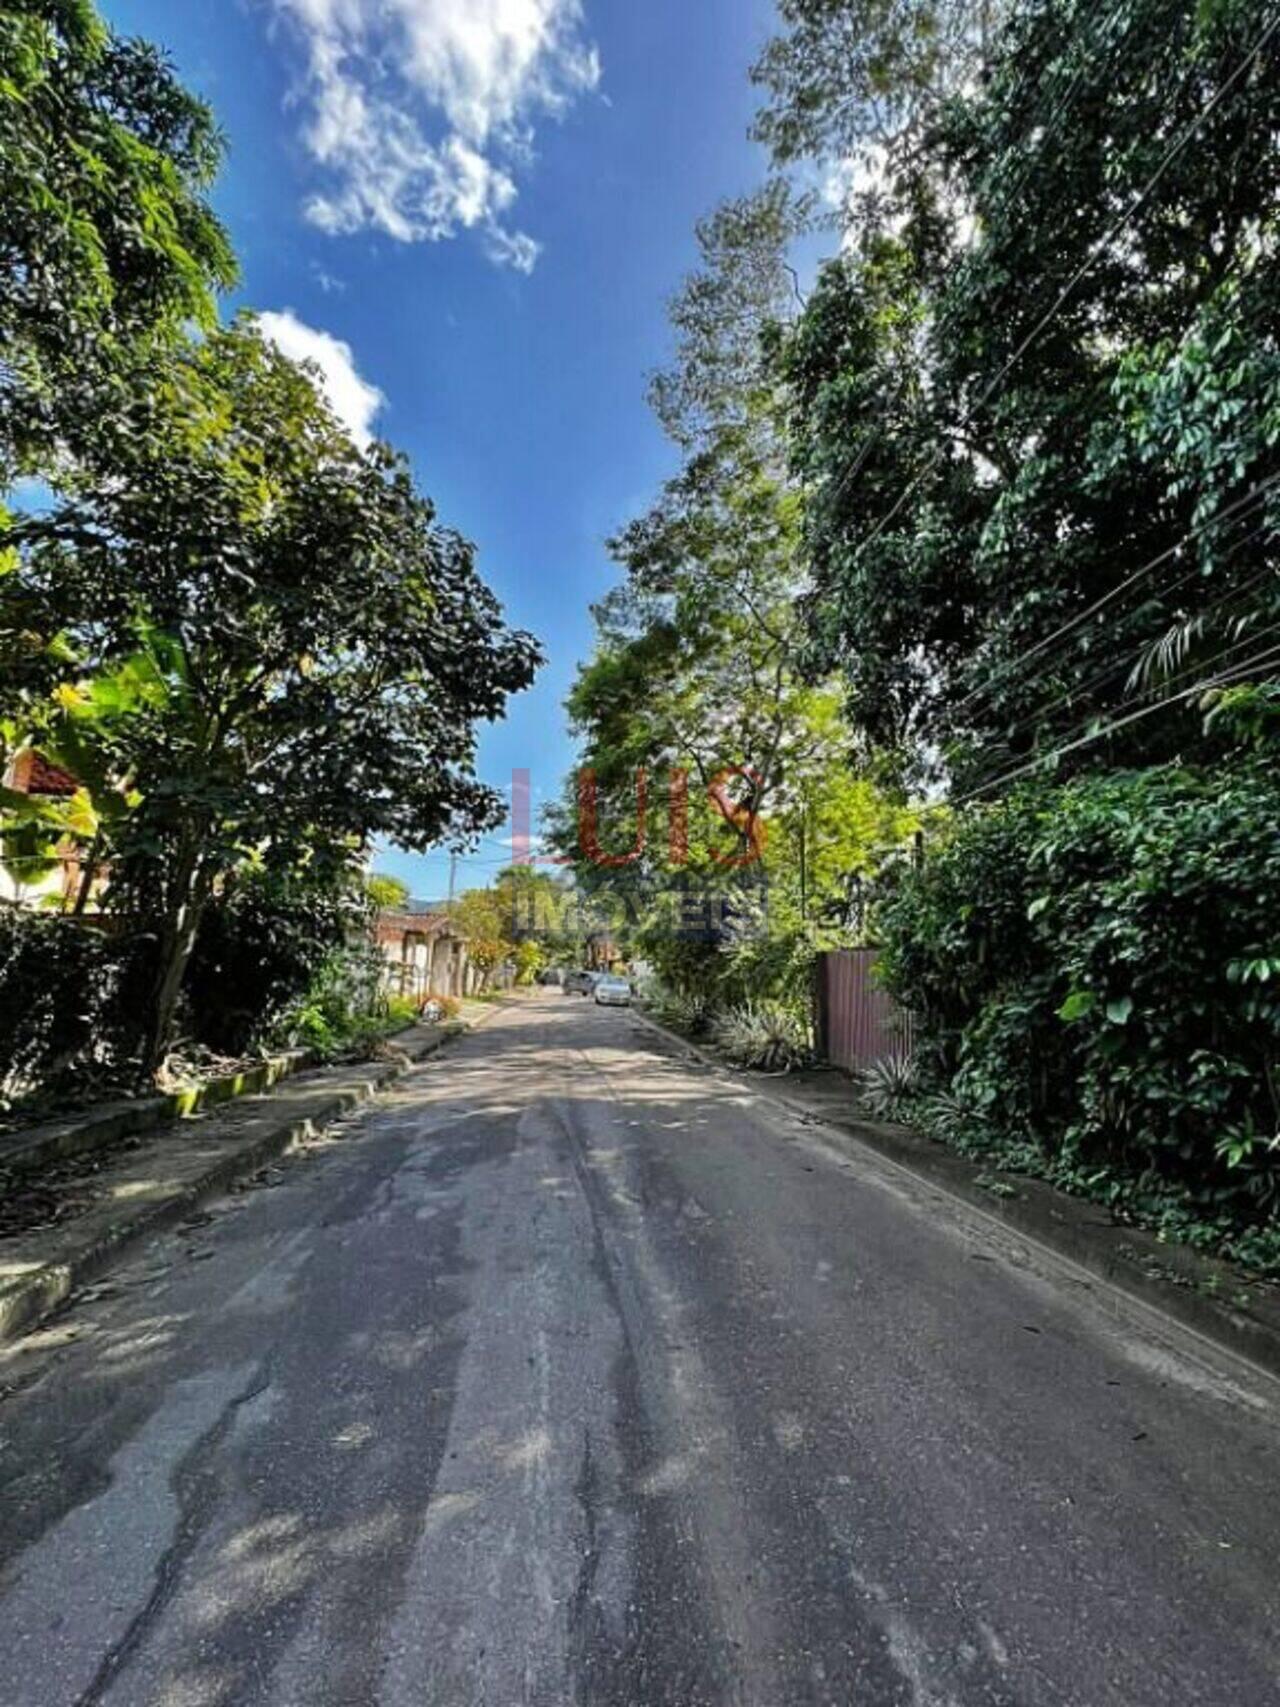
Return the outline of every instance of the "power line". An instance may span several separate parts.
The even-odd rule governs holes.
[[[1262,479],[1248,492],[1182,535],[1177,541],[1154,556],[1086,608],[1019,655],[998,668],[989,678],[958,701],[955,710],[960,711],[1033,659],[1039,657],[1163,564],[1175,556],[1188,544],[1210,529],[1228,521],[1238,522],[1246,518],[1280,482],[1280,472]],[[1184,584],[1198,572],[1200,564],[1194,564],[1165,590],[1171,591]],[[1271,524],[1265,522],[1261,531]]]
[[[1244,677],[1261,664],[1280,660],[1280,644],[1276,644],[1228,669],[1211,675],[1175,694],[1164,696],[1156,702],[1090,731],[1076,739],[1037,755],[1023,764],[992,779],[949,803],[954,807],[965,805],[1097,740],[1103,739],[1137,721],[1210,689]],[[1280,631],[1278,624],[1248,638],[1252,641]],[[1237,649],[1236,645],[1216,656],[1220,658]],[[1193,668],[1202,669],[1204,664],[1198,664]]]
[[[1132,663],[1130,654],[1113,661],[1087,680],[1074,684],[1053,698],[1034,708],[1003,732],[1007,740],[1046,718],[1069,700],[1081,697]],[[1278,574],[1276,568],[1269,564],[1238,587],[1229,588],[1222,596],[1205,607],[1197,614],[1204,618],[1250,591],[1261,582]],[[1236,543],[1227,554],[1226,562],[1272,526],[1266,521]],[[1189,577],[1182,577],[1172,585],[1176,586]]]

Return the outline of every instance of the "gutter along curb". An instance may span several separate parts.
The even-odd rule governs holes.
[[[100,1276],[139,1243],[185,1219],[203,1203],[325,1129],[351,1110],[367,1103],[448,1043],[486,1021],[487,1012],[441,1027],[415,1026],[389,1043],[387,1060],[323,1069],[236,1102],[235,1108],[198,1121],[184,1119],[157,1130],[142,1152],[129,1154],[106,1178],[106,1198],[61,1227],[45,1227],[0,1243],[0,1344],[14,1340],[38,1325],[79,1289]]]
[[[833,1070],[829,1075],[832,1090],[741,1071],[635,1008],[631,1010],[642,1024],[739,1087],[826,1131],[848,1151],[851,1140],[906,1173],[1108,1285],[1140,1305],[1273,1378],[1280,1379],[1280,1292],[1231,1264],[1161,1240],[1144,1229],[1114,1222],[1098,1203],[1068,1195],[1040,1180],[983,1166],[908,1128],[865,1120],[839,1106],[852,1094],[847,1080]]]

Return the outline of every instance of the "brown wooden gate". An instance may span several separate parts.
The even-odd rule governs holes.
[[[873,948],[829,952],[819,956],[816,977],[816,1030],[820,1054],[832,1065],[850,1072],[857,1072],[892,1054],[910,1053],[914,1042],[912,1018],[878,983],[873,974],[879,952]]]

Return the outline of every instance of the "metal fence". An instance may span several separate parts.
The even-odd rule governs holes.
[[[817,1040],[821,1056],[833,1066],[849,1071],[859,1071],[892,1054],[910,1052],[914,1043],[912,1016],[881,987],[873,975],[879,951],[871,948],[827,952],[818,958],[815,995]]]

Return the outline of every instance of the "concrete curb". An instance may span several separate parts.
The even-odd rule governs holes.
[[[488,1012],[432,1029],[433,1035],[419,1040],[398,1039],[388,1043],[391,1059],[353,1067],[350,1078],[322,1094],[301,1113],[294,1113],[232,1148],[162,1198],[113,1214],[109,1205],[85,1215],[85,1226],[69,1225],[65,1246],[54,1261],[39,1263],[0,1279],[0,1344],[19,1338],[44,1320],[76,1291],[96,1279],[137,1243],[183,1220],[204,1201],[223,1192],[238,1179],[254,1173],[301,1142],[315,1137],[343,1115],[368,1102],[452,1041],[487,1022]]]
[[[743,1072],[633,1007],[635,1017],[656,1034],[751,1093],[826,1131],[847,1148],[851,1140],[908,1176],[931,1185],[1007,1232],[1011,1231],[1122,1294],[1131,1301],[1272,1378],[1280,1380],[1280,1293],[1230,1264],[1158,1238],[1145,1230],[1112,1222],[1101,1205],[1060,1192],[1043,1181],[986,1168],[909,1129],[834,1114],[813,1099],[779,1088],[779,1080]],[[993,1196],[989,1183],[993,1181],[1012,1195]]]
[[[185,1117],[245,1095],[259,1094],[316,1062],[303,1050],[269,1058],[237,1073],[221,1077],[193,1090],[125,1099],[0,1137],[0,1172],[19,1178],[39,1171],[51,1161],[67,1159],[155,1129],[169,1121]]]
[[[89,1153],[125,1138],[150,1132],[172,1120],[186,1118],[244,1096],[258,1095],[298,1073],[323,1064],[310,1050],[298,1049],[279,1053],[233,1073],[222,1075],[190,1089],[121,1100],[0,1135],[0,1174],[19,1178],[39,1171],[49,1163]],[[389,1045],[417,1024],[412,1020],[385,1038]]]

